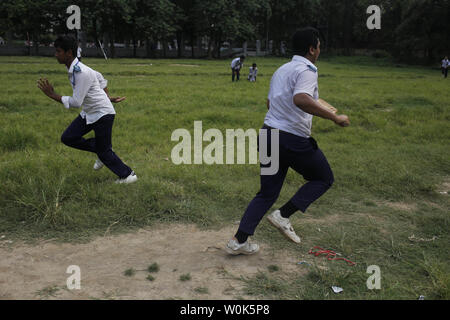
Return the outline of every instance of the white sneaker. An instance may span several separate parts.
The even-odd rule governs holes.
[[[271,224],[279,229],[281,233],[287,237],[290,240],[296,243],[300,243],[301,241],[300,237],[298,237],[291,225],[291,224],[288,218],[283,218],[280,213],[280,210],[276,210],[267,217],[267,218]]]
[[[233,239],[231,239],[225,248],[226,252],[232,255],[240,255],[238,254],[251,255],[257,253],[259,250],[259,246],[258,244],[250,243],[247,240],[245,243],[241,244],[237,241]]]
[[[134,171],[132,171],[130,175],[128,177],[121,179],[119,179],[114,182],[117,184],[129,184],[137,181],[138,178],[137,177]]]
[[[99,159],[97,159],[94,164],[93,169],[96,170],[100,170],[102,167],[103,169],[104,163]]]

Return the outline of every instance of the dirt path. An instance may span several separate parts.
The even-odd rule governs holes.
[[[296,263],[298,259],[283,252],[276,252],[266,245],[261,245],[261,251],[253,256],[229,256],[222,248],[235,230],[235,227],[214,231],[202,231],[191,225],[171,225],[171,227],[142,229],[137,232],[113,236],[100,237],[86,244],[61,244],[46,242],[33,246],[17,243],[8,244],[3,238],[0,242],[0,299],[203,299],[256,299],[246,296],[242,290],[243,282],[238,278],[251,276],[260,271],[267,272],[267,267],[274,264],[280,267],[284,273],[301,272]],[[78,265],[81,271],[81,290],[67,290],[66,281],[69,276],[66,272],[69,265]],[[149,274],[147,267],[156,262],[159,266],[159,272]],[[125,276],[124,271],[131,268],[138,270],[133,276]],[[187,281],[181,281],[179,276],[189,274],[191,279]],[[150,281],[145,278],[150,274],[154,277],[154,281]]]

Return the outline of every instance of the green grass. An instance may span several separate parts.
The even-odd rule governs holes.
[[[169,160],[175,143],[169,140],[174,129],[185,128],[192,132],[194,121],[203,120],[203,130],[216,127],[224,134],[226,129],[260,129],[264,118],[266,98],[271,75],[287,59],[269,58],[249,58],[248,64],[256,62],[260,71],[257,83],[231,83],[228,61],[115,59],[107,61],[86,58],[84,62],[105,75],[111,94],[127,96],[127,100],[117,105],[113,139],[114,150],[139,176],[138,183],[127,186],[113,184],[115,176],[106,169],[96,172],[92,171],[95,155],[71,149],[61,144],[60,136],[79,111],[66,109],[44,96],[36,86],[38,77],[47,77],[60,94],[72,94],[65,67],[57,64],[54,58],[18,57],[0,57],[0,174],[0,232],[9,238],[32,241],[38,238],[56,238],[62,241],[87,241],[107,230],[112,234],[160,223],[193,223],[202,228],[221,228],[238,220],[259,187],[258,165],[175,165]],[[313,265],[305,275],[283,279],[283,270],[246,279],[250,293],[278,299],[415,299],[422,294],[428,299],[450,299],[450,290],[448,245],[449,241],[449,197],[438,192],[450,182],[450,104],[449,82],[441,78],[439,70],[391,64],[388,60],[363,57],[326,57],[318,62],[320,95],[350,117],[352,125],[344,129],[317,117],[313,122],[313,135],[326,155],[335,175],[335,185],[304,214],[296,214],[292,219],[293,225],[304,241],[301,246],[292,245],[264,221],[258,228],[254,238],[278,248],[285,248],[295,255],[306,255],[309,249],[317,245],[338,251],[358,264],[352,268],[339,261],[325,261],[326,271]],[[275,208],[285,203],[305,180],[290,171]],[[379,265],[382,276],[382,290],[368,290],[366,284],[368,265]],[[437,239],[429,242],[413,242],[407,238],[413,234],[418,238]],[[333,284],[344,288],[344,292],[336,296],[330,288]],[[314,263],[324,263],[323,257],[310,257]]]
[[[201,294],[209,294],[209,289],[205,287],[198,287],[194,289],[195,292]]]
[[[61,289],[57,286],[53,285],[54,286],[49,286],[37,291],[36,291],[35,295],[39,297],[41,299],[47,299],[51,297],[56,297],[58,292]]]
[[[131,277],[135,275],[136,271],[135,269],[131,268],[126,270],[125,270],[123,274],[128,277]]]
[[[154,273],[159,271],[160,269],[159,265],[156,262],[154,263],[147,268],[147,271],[151,273]]]
[[[269,272],[276,272],[280,270],[280,267],[276,265],[270,265],[267,267]]]
[[[191,276],[189,272],[188,274],[186,274],[180,275],[179,279],[180,281],[185,282],[191,280]]]

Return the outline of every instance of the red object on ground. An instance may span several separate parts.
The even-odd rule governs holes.
[[[337,253],[331,250],[327,250],[317,246],[313,247],[315,248],[309,250],[308,254],[312,254],[317,257],[318,256],[325,254],[328,260],[343,260],[347,262],[350,266],[356,265],[357,264],[345,258],[342,258],[336,257]],[[317,251],[313,251],[313,249],[317,249]]]

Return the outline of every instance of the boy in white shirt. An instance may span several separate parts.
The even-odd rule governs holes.
[[[249,68],[249,72],[248,79],[250,82],[256,82],[257,72],[258,74],[258,69],[256,63],[253,63],[252,67]]]
[[[232,60],[231,64],[232,74],[232,81],[234,82],[236,76],[236,81],[239,81],[240,79],[240,70],[243,66],[244,60],[245,60],[245,56],[241,56]]]
[[[68,146],[97,154],[98,158],[94,165],[94,169],[98,170],[105,165],[120,178],[115,183],[131,183],[136,181],[137,177],[133,170],[123,163],[119,157],[112,150],[112,145],[111,140],[113,121],[116,113],[111,102],[119,102],[125,99],[120,97],[114,98],[109,98],[106,87],[107,82],[101,74],[90,68],[79,61],[74,55],[77,51],[77,42],[73,37],[67,36],[63,36],[56,39],[54,46],[56,51],[55,55],[59,63],[65,64],[68,69],[69,77],[73,90],[73,96],[62,96],[55,93],[53,88],[46,78],[38,80],[38,86],[46,95],[54,100],[63,104],[66,109],[83,107],[80,114],[65,131],[61,137],[61,141]],[[82,137],[93,129],[95,133],[95,138],[87,139]]]
[[[263,128],[267,133],[267,148],[271,154],[276,153],[272,148],[278,148],[278,158],[279,167],[277,172],[271,175],[260,174],[260,190],[247,207],[235,236],[227,243],[225,250],[232,255],[244,254],[250,255],[259,251],[259,245],[248,241],[248,237],[253,235],[256,228],[266,213],[276,201],[279,196],[289,167],[304,177],[307,183],[300,187],[290,200],[277,210],[273,211],[267,218],[271,224],[281,231],[283,235],[293,242],[300,243],[301,239],[295,232],[290,222],[289,218],[298,211],[305,212],[308,207],[331,187],[334,181],[333,173],[326,158],[311,135],[312,119],[314,115],[322,118],[331,120],[339,126],[345,127],[350,124],[348,117],[344,115],[337,115],[317,102],[319,98],[318,89],[318,69],[314,64],[320,55],[320,43],[318,30],[311,28],[305,28],[295,33],[293,39],[293,49],[294,55],[291,61],[280,67],[274,74],[271,80],[267,103],[268,111],[265,118]],[[271,145],[271,133],[278,130],[279,136],[278,143]],[[271,166],[261,164],[261,168]]]

